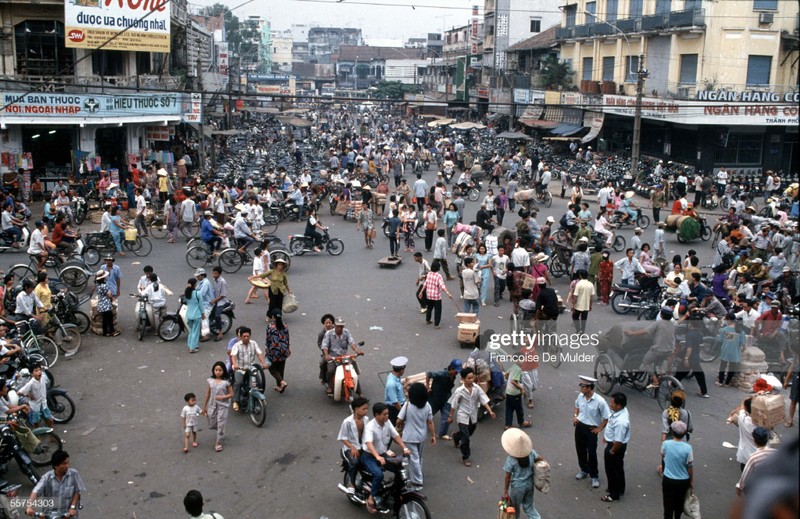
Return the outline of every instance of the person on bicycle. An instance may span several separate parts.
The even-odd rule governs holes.
[[[537,193],[541,198],[548,189],[548,185],[552,178],[552,174],[549,166],[544,166],[541,176],[540,182],[536,186]]]
[[[255,239],[250,228],[245,220],[243,212],[239,211],[236,215],[233,226],[234,228],[234,239],[235,239],[240,253],[244,253],[249,245],[253,243]]]
[[[672,310],[665,308],[660,311],[661,319],[654,322],[654,324],[647,328],[635,330],[625,330],[625,336],[638,336],[649,335],[652,341],[652,345],[643,358],[638,371],[646,371],[652,368],[651,383],[648,388],[658,387],[658,370],[665,360],[669,359],[667,364],[668,368],[672,365],[672,361],[676,353],[675,330],[675,323],[672,322],[673,314]]]
[[[201,224],[201,239],[210,248],[212,255],[216,255],[221,245],[222,241],[223,232],[215,229],[212,220],[213,213],[208,210],[204,212],[204,218]]]
[[[36,258],[38,262],[37,266],[39,270],[43,269],[48,256],[48,247],[45,240],[46,228],[44,224],[41,220],[36,220],[35,225],[36,229],[32,232],[27,253],[29,255]]]
[[[25,278],[22,282],[22,290],[17,294],[14,321],[26,321],[32,319],[36,319],[40,324],[46,314],[37,314],[37,309],[44,309],[44,305],[34,293],[35,283],[31,278]],[[34,325],[31,330],[38,334],[38,326]]]

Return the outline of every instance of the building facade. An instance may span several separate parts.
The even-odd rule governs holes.
[[[633,117],[639,71],[643,72],[641,153],[690,164],[707,171],[724,166],[739,169],[777,169],[797,171],[798,77],[798,3],[773,0],[752,0],[732,2],[711,2],[696,0],[658,0],[653,2],[638,0],[564,1],[562,23],[556,34],[562,60],[569,62],[575,71],[575,83],[586,104],[596,104],[605,115],[602,143],[610,150],[624,150],[631,147]]]

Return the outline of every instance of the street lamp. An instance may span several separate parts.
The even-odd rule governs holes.
[[[641,113],[643,97],[644,80],[649,76],[648,71],[643,67],[644,57],[641,53],[638,58],[636,95],[636,99],[633,130],[631,153],[631,173],[635,178],[638,174],[638,166],[640,158],[641,122]],[[625,79],[627,80],[627,74],[632,71],[632,63],[633,51],[629,40],[626,34],[615,25],[607,21],[598,19],[596,14],[583,10],[584,14],[592,18],[598,22],[609,26],[618,32],[624,39],[629,50],[629,57],[628,68]]]

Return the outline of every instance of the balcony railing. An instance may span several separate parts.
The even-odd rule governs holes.
[[[7,75],[0,77],[0,87],[4,90],[18,90],[22,88],[29,88],[41,91],[76,93],[101,93],[107,87],[118,93],[120,88],[126,89],[122,92],[134,92],[138,89],[150,89],[175,91],[185,89],[185,78],[174,76],[141,75],[137,76],[62,76],[56,81],[50,76]]]
[[[693,27],[705,27],[705,9],[678,11],[669,13],[646,16],[641,18],[633,18],[618,20],[610,24],[601,22],[568,27],[560,27],[556,29],[556,40],[561,41],[576,38],[585,38],[593,36],[607,36],[621,32],[627,34],[643,31],[655,31]]]
[[[700,26],[705,26],[704,15],[704,10],[686,10],[684,11],[677,11],[669,13],[668,18],[668,26],[671,28],[685,27]]]
[[[615,32],[615,29],[611,25],[603,23],[597,23],[593,25],[592,34],[598,36],[609,35]]]
[[[641,18],[641,31],[647,31],[660,30],[666,28],[667,24],[667,15],[663,14],[659,14],[655,15],[645,16]]]
[[[630,18],[628,19],[619,20],[614,24],[624,33],[629,33],[638,32],[640,29],[639,24],[640,18]]]
[[[574,37],[577,38],[588,37],[592,35],[592,31],[593,25],[585,24],[587,25],[581,25],[574,27]]]
[[[560,27],[556,29],[556,35],[555,39],[558,40],[570,39],[570,38],[574,37],[574,27]]]

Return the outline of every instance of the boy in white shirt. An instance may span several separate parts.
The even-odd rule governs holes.
[[[32,378],[19,390],[18,394],[28,397],[30,409],[29,419],[30,423],[36,426],[43,420],[48,427],[53,427],[53,420],[52,415],[47,405],[47,392],[46,381],[42,379],[42,366],[34,366],[32,373]]]
[[[188,454],[189,448],[189,442],[190,432],[192,435],[192,447],[198,448],[197,437],[197,433],[196,429],[198,424],[198,416],[203,415],[203,410],[196,404],[196,397],[194,393],[187,393],[184,397],[186,404],[181,411],[182,425],[185,435],[185,440],[183,452]]]

